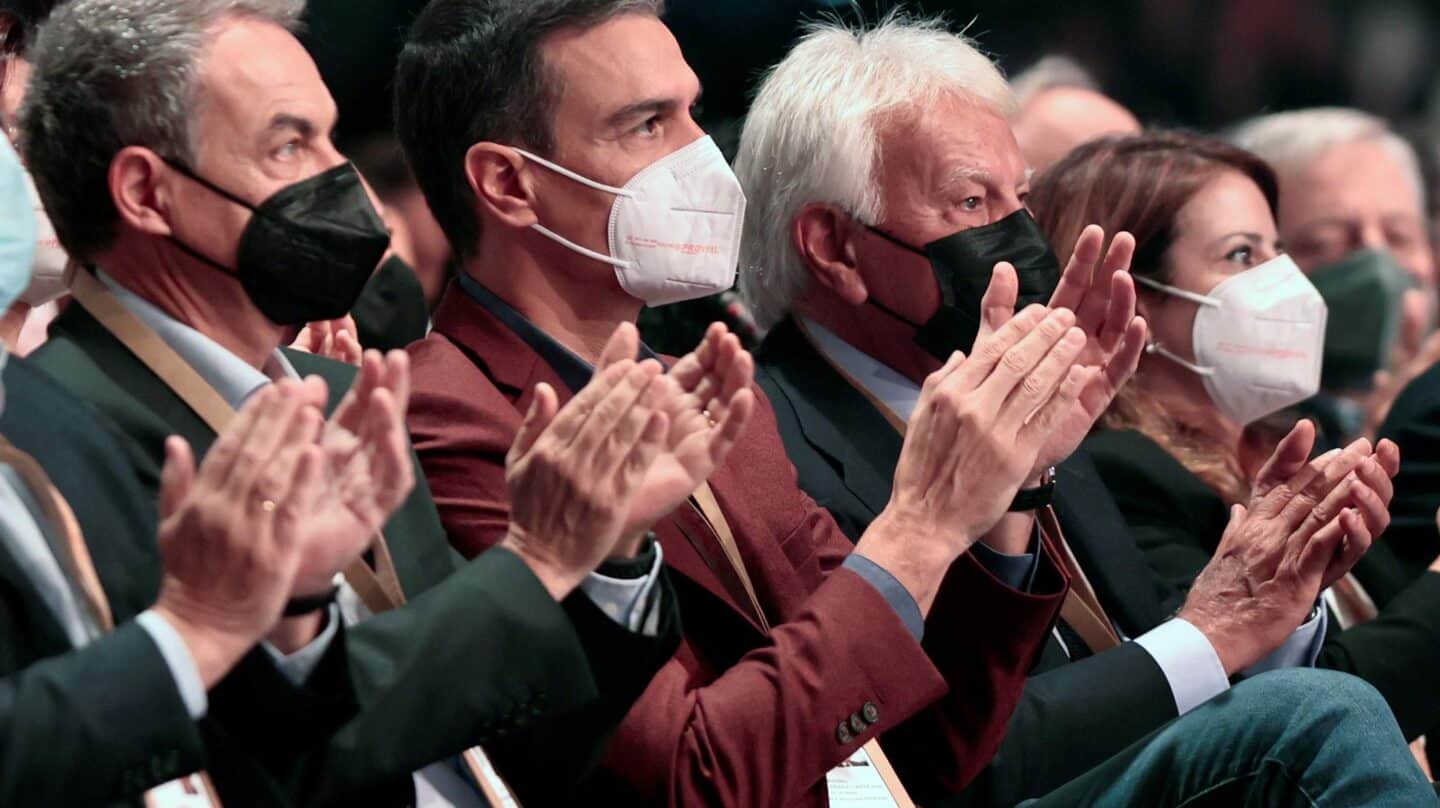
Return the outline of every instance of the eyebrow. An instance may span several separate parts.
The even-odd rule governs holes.
[[[317,135],[318,129],[314,122],[307,118],[287,113],[277,113],[271,119],[266,129],[267,132],[272,132],[290,129],[296,131],[302,138],[311,139]],[[339,122],[338,118],[327,134],[332,138],[338,129]]]
[[[609,116],[605,122],[610,126],[618,126],[629,120],[670,111],[680,107],[680,102],[675,98],[652,98],[629,104]],[[704,92],[703,86],[697,93],[692,104],[698,104],[702,100]]]
[[[1227,240],[1237,236],[1241,237],[1248,241],[1258,244],[1263,244],[1264,239],[1262,235],[1258,233],[1245,231],[1235,231],[1223,235],[1212,240],[1209,246],[1220,246]]]

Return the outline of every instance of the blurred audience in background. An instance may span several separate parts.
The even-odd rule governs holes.
[[[1079,65],[1062,56],[1047,56],[1014,78],[1012,84],[1019,109],[1011,118],[1011,125],[1023,155],[1033,172],[1043,171],[1078,145],[1104,135],[1138,133],[1142,126],[1129,111],[1105,95],[1092,77]]]

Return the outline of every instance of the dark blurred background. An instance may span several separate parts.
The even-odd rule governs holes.
[[[1147,122],[1212,128],[1264,110],[1319,104],[1350,104],[1409,123],[1425,118],[1438,103],[1436,40],[1440,42],[1440,1],[1422,0],[990,0],[985,2],[922,1],[903,4],[914,11],[947,14],[957,29],[965,28],[1013,74],[1047,52],[1068,54],[1096,75],[1106,90]],[[805,20],[827,15],[876,17],[896,2],[827,2],[823,0],[670,0],[668,20],[706,88],[704,118],[715,125],[740,116],[758,73],[781,56]],[[312,0],[308,41],[343,110],[345,137],[353,139],[388,127],[390,74],[399,42],[423,0]]]
[[[898,5],[921,14],[945,13],[954,29],[967,31],[1013,76],[1044,55],[1065,54],[1092,73],[1106,92],[1131,109],[1144,124],[1216,129],[1257,113],[1314,105],[1350,105],[1392,118],[1400,130],[1415,138],[1433,181],[1436,177],[1434,123],[1440,120],[1440,60],[1431,44],[1440,41],[1440,0],[987,0],[983,2],[848,0],[669,0],[667,20],[706,88],[700,122],[730,155],[751,92],[763,70],[781,57],[807,21],[825,17],[875,19]],[[424,0],[310,0],[308,43],[341,108],[341,145],[373,179],[399,162],[383,140],[390,127],[391,73],[400,42]],[[663,352],[682,352],[697,341],[705,323],[725,315],[725,300],[713,298],[646,312],[640,324],[648,341]]]

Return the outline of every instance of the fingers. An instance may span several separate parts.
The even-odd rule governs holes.
[[[362,434],[363,440],[370,449],[370,478],[373,484],[372,498],[378,509],[382,521],[408,496],[415,483],[407,433],[402,413],[390,389],[382,389],[375,392],[371,409],[372,417],[367,420],[366,430]]]
[[[701,342],[694,351],[684,357],[671,368],[668,374],[678,382],[682,390],[690,393],[700,384],[709,368],[713,366],[720,351],[724,337],[730,332],[722,323],[716,322],[711,324]]]
[[[1073,311],[1079,308],[1092,285],[1094,270],[1101,256],[1105,232],[1097,225],[1092,224],[1084,228],[1077,240],[1070,259],[1062,273],[1060,280],[1049,304],[1051,308],[1065,308]]]
[[[1300,554],[1297,570],[1303,579],[1316,580],[1321,589],[1342,577],[1369,548],[1374,541],[1363,521],[1352,509],[1344,509],[1332,520],[1311,536]]]
[[[159,500],[159,516],[162,521],[177,511],[189,492],[196,476],[193,452],[185,439],[177,435],[173,435],[165,440],[165,460],[161,476],[161,488]]]
[[[295,418],[300,410],[300,383],[288,380],[272,385],[277,394],[275,404],[260,413],[236,454],[229,476],[233,491],[249,487],[252,481],[261,471],[284,442]]]
[[[1007,351],[988,376],[979,386],[979,391],[986,399],[997,402],[1004,402],[1016,387],[1026,380],[1057,344],[1066,337],[1075,322],[1075,315],[1067,309],[1056,309],[1047,314],[1039,324],[1018,342],[1013,349]],[[1083,348],[1084,336],[1082,332],[1079,347]]]
[[[1253,499],[1264,497],[1271,489],[1295,476],[1305,464],[1313,447],[1316,434],[1314,424],[1308,420],[1300,420],[1278,444],[1257,474]]]
[[[1094,374],[1093,369],[1080,366],[1070,366],[1068,372],[1054,393],[1026,423],[1020,427],[1018,443],[1028,446],[1033,446],[1037,451],[1046,438],[1050,435],[1073,408],[1082,391]]]
[[[1390,515],[1388,507],[1388,499],[1382,499],[1382,495],[1359,479],[1350,483],[1350,502],[1372,536],[1380,536],[1390,525]]]
[[[974,390],[989,377],[1002,358],[1025,337],[1030,334],[1047,315],[1044,306],[1032,305],[1019,312],[986,340],[977,340],[970,355],[958,369],[946,379],[940,390],[953,389],[963,392]]]
[[[585,463],[593,463],[594,456],[609,439],[612,432],[616,431],[625,417],[641,398],[652,381],[661,375],[661,367],[653,359],[637,364],[632,364],[628,372],[593,409],[570,444],[571,450]]]
[[[363,354],[363,350],[353,330],[341,330],[336,332],[333,358],[348,364],[359,365]]]
[[[668,418],[664,413],[651,410],[638,439],[632,445],[614,481],[616,497],[624,501],[634,492],[665,446],[665,437],[669,429]]]
[[[1127,271],[1116,271],[1110,278],[1109,285],[1108,308],[1098,334],[1098,342],[1103,353],[1107,356],[1114,352],[1126,336],[1136,317],[1136,292],[1133,279]]]
[[[1085,346],[1086,340],[1084,332],[1073,327],[1065,331],[1059,341],[1055,343],[1034,368],[1024,374],[1007,399],[997,425],[1008,431],[1018,431],[1019,427],[1049,399],[1058,386],[1067,376]],[[1099,376],[1093,373],[1085,380]]]
[[[550,424],[555,417],[558,407],[558,399],[554,389],[547,383],[541,382],[536,385],[532,400],[507,456],[507,467],[511,465],[530,451],[536,440]]]
[[[714,466],[721,465],[745,430],[755,405],[755,395],[749,388],[739,391],[731,401],[723,417],[712,431],[708,449],[711,461]]]
[[[1377,452],[1360,463],[1356,470],[1357,479],[1365,486],[1377,495],[1384,504],[1388,504],[1394,496],[1394,485],[1390,476],[1381,465]]]
[[[1306,538],[1339,514],[1351,485],[1346,479],[1371,452],[1368,440],[1360,439],[1348,446],[1337,456],[1330,457],[1317,472],[1309,475],[1309,481],[1302,486],[1292,481],[1289,490],[1298,491],[1281,512],[1282,521],[1293,530],[1299,538]],[[1307,470],[1316,465],[1307,463]],[[1297,479],[1306,474],[1304,469]]]
[[[600,371],[619,361],[626,360],[633,360],[637,357],[639,350],[639,337],[638,330],[634,324],[629,322],[622,322],[612,333],[603,349],[596,366],[596,372]]]
[[[990,282],[981,301],[981,321],[977,335],[977,341],[992,334],[1005,324],[1014,315],[1018,294],[1018,277],[1012,264],[1008,262],[1000,262],[995,265]]]
[[[276,404],[280,392],[273,386],[266,386],[247,401],[238,414],[219,436],[201,463],[199,471],[200,482],[210,488],[220,488],[230,476],[233,465],[241,447],[246,441],[258,418]]]
[[[291,475],[286,485],[286,494],[273,515],[276,524],[271,537],[277,546],[284,548],[292,547],[301,531],[294,529],[318,509],[326,489],[324,482],[324,454],[322,449],[314,444],[299,447],[294,462],[290,464]]]
[[[1400,469],[1401,455],[1398,445],[1388,438],[1379,440],[1374,457],[1386,475],[1393,479],[1398,473]]]
[[[243,492],[237,492],[250,518],[264,518],[289,496],[288,487],[294,478],[294,467],[304,450],[316,445],[324,420],[320,411],[311,407],[300,407],[282,425],[281,434],[268,447],[257,443],[257,449],[270,452]]]
[[[411,388],[410,361],[407,352],[400,350],[392,350],[383,356],[383,374],[379,386],[389,391],[397,408],[402,413],[407,412]]]

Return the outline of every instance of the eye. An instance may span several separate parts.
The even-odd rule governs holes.
[[[300,139],[296,138],[283,143],[272,152],[272,156],[276,159],[281,160],[289,160],[295,158],[298,154],[303,144]]]
[[[646,136],[653,136],[659,132],[661,124],[661,116],[655,115],[648,118],[639,125],[634,131],[635,133]]]
[[[972,196],[964,199],[961,203],[961,209],[968,211],[972,211],[979,210],[983,203],[983,198],[979,196]]]
[[[704,115],[705,109],[702,102],[698,101],[690,106],[689,113],[693,120],[698,120]]]
[[[1225,260],[1248,267],[1254,265],[1254,250],[1252,246],[1248,245],[1238,245],[1225,254]]]

